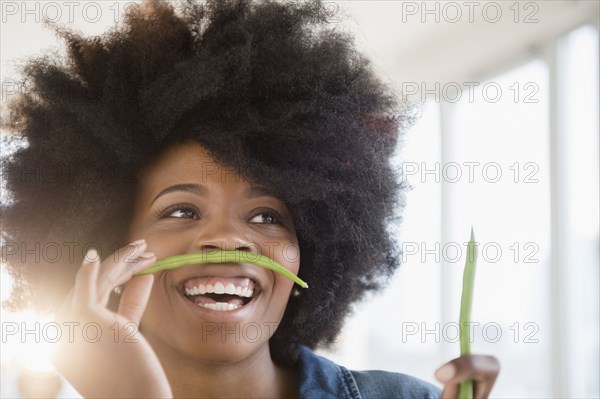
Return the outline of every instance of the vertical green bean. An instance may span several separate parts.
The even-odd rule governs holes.
[[[471,313],[475,272],[477,255],[477,250],[475,244],[473,229],[471,229],[471,236],[467,248],[467,254],[463,276],[463,282],[459,322],[460,336],[460,351],[461,355],[466,355],[471,353],[470,346],[471,339],[469,326]],[[459,384],[458,399],[473,399],[473,383],[471,379],[463,382]]]

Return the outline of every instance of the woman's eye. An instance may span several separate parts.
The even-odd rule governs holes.
[[[168,217],[179,218],[187,218],[194,219],[196,218],[196,214],[193,210],[179,209],[172,212],[167,215]]]
[[[260,213],[253,217],[250,221],[251,223],[268,224],[282,224],[280,219],[275,215],[270,213]]]
[[[157,213],[157,217],[160,219],[167,218],[171,218],[194,219],[199,219],[198,213],[195,209],[188,207],[176,206],[174,207],[170,207]]]

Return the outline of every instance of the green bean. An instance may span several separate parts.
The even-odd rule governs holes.
[[[473,229],[471,229],[471,236],[467,248],[467,256],[463,276],[463,284],[459,322],[460,336],[460,351],[461,355],[466,355],[470,354],[470,345],[471,339],[469,326],[471,313],[475,270],[476,266],[477,252],[475,244]],[[458,399],[473,399],[473,384],[472,379],[459,383]]]
[[[290,279],[299,285],[304,288],[308,288],[308,284],[280,264],[269,258],[263,255],[236,250],[228,251],[219,250],[206,253],[194,253],[171,256],[160,259],[151,267],[135,275],[145,275],[154,273],[163,270],[169,270],[188,265],[212,263],[249,263],[266,268],[279,273]]]

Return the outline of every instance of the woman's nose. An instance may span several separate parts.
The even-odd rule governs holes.
[[[208,252],[216,250],[240,250],[255,253],[259,253],[257,244],[249,240],[244,233],[242,226],[238,226],[235,222],[230,221],[223,218],[208,223],[201,227],[194,240],[193,245],[192,252]]]

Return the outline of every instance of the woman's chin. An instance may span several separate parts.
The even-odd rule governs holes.
[[[142,324],[142,332],[159,354],[165,350],[173,355],[178,352],[180,357],[211,363],[233,363],[243,361],[258,351],[268,349],[268,342],[278,326],[278,322],[265,320],[268,305],[265,301],[266,297],[259,293],[241,307],[229,310],[219,306],[222,310],[200,305],[182,295],[173,296],[167,301],[154,302],[151,297]],[[281,320],[273,316],[270,320]]]

